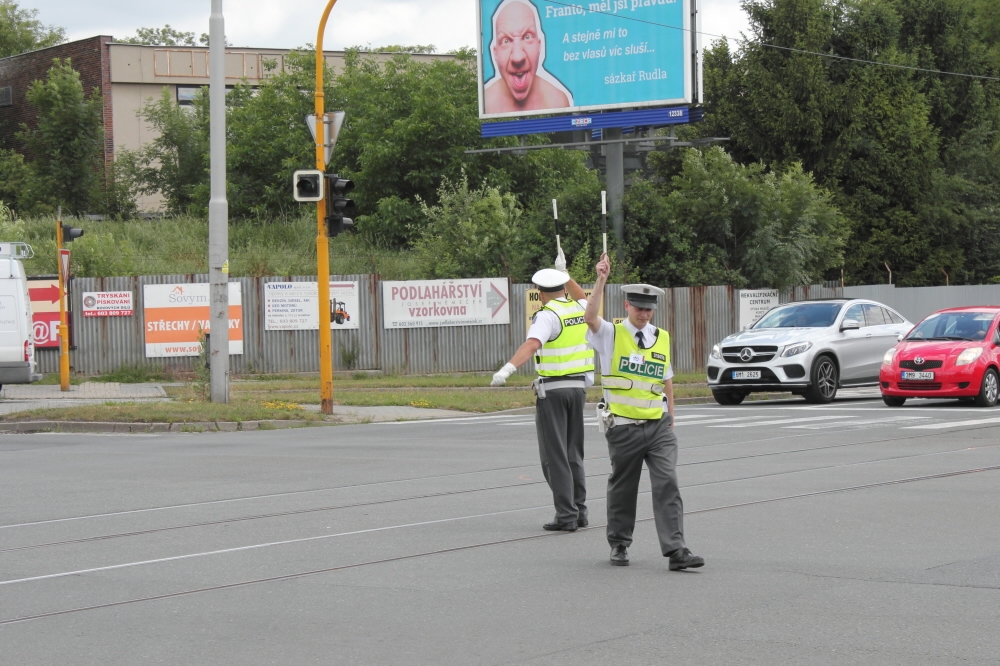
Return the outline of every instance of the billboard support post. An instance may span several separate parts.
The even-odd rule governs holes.
[[[623,260],[624,219],[622,205],[624,194],[624,152],[622,143],[610,143],[605,146],[606,156],[606,186],[608,194],[608,202],[617,249],[616,254],[616,261],[620,264]],[[622,136],[622,128],[609,128],[602,131],[602,137],[612,141],[620,140]]]

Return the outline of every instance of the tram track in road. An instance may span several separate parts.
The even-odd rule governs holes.
[[[116,533],[0,549],[0,554],[60,546],[88,543],[189,529],[257,520],[302,515],[323,512],[366,507],[506,489],[542,485],[545,481],[530,481],[518,483],[461,490],[450,491],[371,501],[245,516],[157,528]],[[835,464],[706,482],[687,485],[684,488],[699,488],[834,469],[956,453],[999,447],[999,443],[925,453],[911,454],[871,460]],[[589,474],[586,479],[602,477],[606,474]],[[891,439],[857,444],[871,444],[895,440]],[[590,498],[595,502],[606,498]],[[913,439],[909,437],[893,439]],[[642,473],[647,474],[644,467]]]
[[[0,626],[4,626],[91,611],[233,589],[274,582],[287,581],[334,572],[478,549],[548,538],[569,538],[569,533],[545,533],[520,537],[475,543],[361,562],[254,579],[175,592],[78,607],[0,620]],[[687,511],[688,516],[760,505],[905,484],[1000,470],[1000,465],[994,465],[871,483],[762,499]],[[594,525],[577,531],[589,531],[603,528],[607,525]],[[636,522],[648,522],[655,519],[651,517],[636,520]],[[57,575],[76,575],[76,571]]]

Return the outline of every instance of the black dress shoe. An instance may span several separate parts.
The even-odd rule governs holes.
[[[589,522],[587,518],[579,518],[577,521],[577,527],[580,528],[584,528],[589,526]]]
[[[551,522],[543,525],[543,529],[549,531],[563,531],[572,532],[577,530],[577,526],[576,523],[561,523]]]
[[[621,566],[628,566],[629,564],[627,549],[624,545],[620,544],[613,547],[611,552],[610,561],[612,565]]]
[[[699,556],[693,555],[687,547],[673,551],[669,556],[669,570],[682,570],[688,568],[698,568],[704,566],[704,559]]]

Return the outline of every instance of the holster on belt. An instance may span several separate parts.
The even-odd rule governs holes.
[[[538,399],[545,399],[545,387],[544,383],[540,377],[538,377],[532,382],[531,387],[535,394]]]
[[[608,408],[606,403],[602,401],[598,403],[596,408],[598,431],[600,433],[606,433],[614,424],[614,417]]]

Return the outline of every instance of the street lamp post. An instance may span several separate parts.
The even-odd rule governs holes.
[[[210,292],[210,349],[206,350],[210,360],[210,396],[212,402],[229,403],[229,366],[228,223],[228,204],[226,196],[226,104],[225,81],[225,33],[222,0],[212,0],[210,22],[210,172],[211,194],[209,205],[209,270]]]

